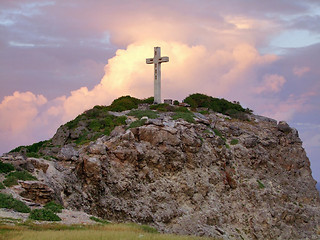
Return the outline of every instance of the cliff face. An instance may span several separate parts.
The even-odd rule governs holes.
[[[213,113],[206,115],[196,114],[195,123],[190,123],[181,119],[173,120],[170,113],[163,113],[156,119],[147,119],[142,126],[128,129],[124,126],[117,126],[109,136],[104,136],[79,148],[70,144],[55,150],[58,160],[49,160],[30,158],[25,159],[9,155],[2,160],[10,161],[17,166],[29,166],[29,171],[37,175],[38,179],[54,192],[53,198],[59,200],[67,208],[81,210],[113,221],[131,221],[149,224],[164,232],[222,237],[226,239],[319,239],[320,199],[311,175],[310,164],[296,130],[291,128],[284,122],[279,123],[267,118],[251,115],[249,122],[231,119],[223,115]],[[64,143],[72,133],[61,127],[52,140]]]

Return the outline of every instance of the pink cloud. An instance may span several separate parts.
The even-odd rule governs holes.
[[[294,67],[293,71],[294,75],[299,76],[297,77],[301,77],[305,74],[311,70],[310,67]]]
[[[286,79],[282,76],[275,74],[268,74],[264,76],[263,80],[262,85],[256,88],[255,91],[255,92],[259,94],[264,93],[278,93],[282,88],[286,81]]]

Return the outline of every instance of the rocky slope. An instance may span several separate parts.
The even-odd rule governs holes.
[[[31,201],[42,203],[53,199],[58,201],[69,209],[76,209],[114,221],[132,221],[151,225],[164,232],[222,237],[227,239],[319,239],[320,201],[315,182],[311,175],[310,164],[296,130],[289,127],[286,123],[255,115],[249,115],[247,120],[232,119],[224,115],[211,112],[204,115],[195,112],[194,122],[188,122],[182,119],[173,120],[173,112],[158,113],[157,118],[140,120],[141,126],[127,128],[136,117],[128,116],[125,125],[118,124],[109,136],[105,135],[93,141],[79,145],[70,140],[79,138],[86,125],[81,123],[72,129],[65,126],[60,127],[52,140],[51,146],[41,150],[53,158],[26,158],[22,152],[8,154],[2,157],[2,161],[13,163],[16,167],[26,169],[37,177],[39,181],[21,181],[19,186],[14,188],[18,193]],[[128,111],[120,113],[107,113],[113,115],[129,115]]]

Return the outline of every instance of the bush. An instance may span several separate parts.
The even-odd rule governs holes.
[[[18,200],[13,198],[12,195],[8,195],[6,194],[0,193],[0,208],[3,208],[12,209],[18,212],[27,213],[31,212],[30,211],[30,208],[24,203]]]
[[[29,218],[34,220],[49,221],[61,221],[61,218],[52,211],[49,209],[36,209],[32,210],[29,216]]]
[[[188,104],[193,108],[197,108],[202,107],[207,108],[220,113],[232,115],[234,117],[242,117],[245,115],[243,114],[239,114],[239,112],[245,113],[249,113],[253,111],[246,109],[245,109],[238,103],[233,103],[226,100],[222,98],[223,99],[214,98],[210,96],[208,96],[204,94],[197,93],[195,94],[190,95],[182,101]]]
[[[136,117],[140,119],[145,116],[147,116],[149,118],[154,119],[158,117],[158,114],[155,112],[151,110],[133,110],[127,115]]]
[[[14,171],[16,172],[12,172],[7,175],[5,180],[3,182],[5,186],[10,187],[18,184],[18,180],[25,180],[23,181],[30,180],[37,180],[37,178],[31,175],[29,172],[25,171]]]
[[[180,118],[183,119],[188,122],[193,123],[195,122],[193,116],[194,118],[194,114],[190,112],[179,112],[175,113],[172,117],[175,121],[176,120]]]
[[[1,181],[0,183],[0,189],[5,189],[5,187],[3,183]]]
[[[13,171],[14,169],[13,165],[8,163],[3,163],[1,160],[0,163],[0,173],[7,173]]]
[[[141,100],[141,103],[153,104],[154,102],[154,97],[151,97]]]
[[[110,111],[111,111],[122,112],[120,111],[130,110],[138,107],[138,104],[141,103],[141,100],[130,96],[123,96],[119,98],[114,100],[111,105],[106,108]]]
[[[144,118],[143,120],[139,120],[132,122],[129,126],[129,128],[136,128],[142,126],[143,126],[146,121]]]
[[[91,216],[90,219],[96,222],[103,224],[109,224],[110,222],[106,220],[101,219],[93,216]]]
[[[64,208],[62,205],[58,204],[53,201],[50,202],[46,204],[45,204],[44,208],[50,210],[55,213],[61,213]]]
[[[174,112],[191,112],[187,109],[189,108],[183,107],[178,107],[174,109]]]
[[[175,106],[179,105],[179,101],[178,100],[174,100],[173,103],[173,105],[177,105]]]
[[[230,143],[231,145],[235,145],[238,144],[239,140],[238,142],[238,139],[232,139]]]

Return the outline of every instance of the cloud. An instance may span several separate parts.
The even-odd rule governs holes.
[[[276,74],[268,74],[264,76],[263,79],[262,85],[255,90],[257,94],[266,93],[277,93],[281,90],[283,85],[285,84],[286,80],[284,77]]]
[[[311,70],[310,67],[294,67],[293,71],[294,75],[299,76],[297,77],[302,77],[303,75]]]

